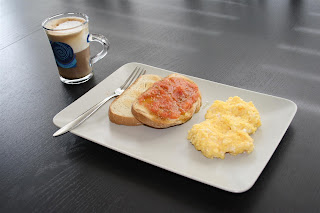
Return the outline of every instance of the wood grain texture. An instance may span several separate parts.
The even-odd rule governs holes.
[[[35,0],[26,1],[18,0],[7,1],[0,0],[0,110],[0,139],[0,212],[216,212],[317,212],[320,206],[320,170],[318,164],[320,146],[319,142],[320,110],[320,41],[320,2],[311,0],[256,1],[246,0],[175,0],[155,1],[129,0],[119,1],[97,0],[59,0],[55,1]],[[53,139],[52,134],[56,129],[52,122],[53,116],[100,82],[125,63],[134,61],[230,85],[291,99],[298,104],[298,112],[276,151],[255,185],[249,191],[242,194],[228,193],[171,173],[131,158],[70,134]],[[49,43],[41,27],[42,20],[51,15],[68,11],[86,12],[90,18],[90,32],[105,34],[111,42],[110,54],[94,66],[95,77],[85,84],[72,86],[62,84],[58,78],[58,73]],[[92,45],[92,52],[100,51],[100,46]]]

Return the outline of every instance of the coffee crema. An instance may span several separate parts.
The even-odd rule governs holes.
[[[47,35],[53,50],[58,67],[59,72],[60,76],[66,79],[76,79],[84,77],[88,75],[92,72],[92,68],[90,65],[90,50],[88,38],[89,33],[88,24],[85,19],[77,17],[65,17],[63,18],[55,19],[48,22],[45,26]]]

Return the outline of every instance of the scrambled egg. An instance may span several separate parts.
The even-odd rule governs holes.
[[[254,150],[253,139],[248,135],[254,133],[261,124],[260,116],[258,111],[255,107],[252,102],[246,102],[237,96],[231,97],[225,102],[216,100],[208,110],[205,116],[206,120],[198,124],[196,123],[188,133],[188,138],[195,147],[196,149],[201,151],[203,155],[209,158],[217,157],[218,158],[224,159],[225,153],[229,153],[235,155],[245,152],[250,153]]]

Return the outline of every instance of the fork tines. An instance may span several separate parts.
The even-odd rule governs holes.
[[[144,75],[146,72],[147,71],[139,67],[136,67],[134,70],[124,83],[120,88],[124,90],[128,88],[134,81],[142,75]]]

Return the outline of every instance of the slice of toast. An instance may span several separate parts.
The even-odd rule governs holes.
[[[155,82],[160,80],[162,79],[161,77],[156,75],[147,74],[140,77],[128,88],[110,104],[109,111],[109,118],[111,122],[121,125],[133,126],[142,125],[142,123],[136,119],[133,115],[131,111],[132,103],[136,100],[138,96],[152,86]]]
[[[173,118],[164,118],[150,111],[143,103],[139,102],[139,96],[137,99],[132,105],[132,114],[142,123],[155,128],[166,128],[177,125],[182,124],[186,122],[192,118],[193,114],[199,111],[201,106],[201,94],[198,88],[194,82],[188,78],[179,74],[172,74],[163,79],[170,78],[171,78],[175,77],[184,79],[190,82],[196,86],[199,96],[196,100],[192,105],[191,108],[184,113],[182,114],[177,118],[171,119]],[[148,90],[144,93],[140,95],[143,95],[148,92]],[[157,87],[155,83],[153,87]],[[148,89],[151,90],[152,88]]]

